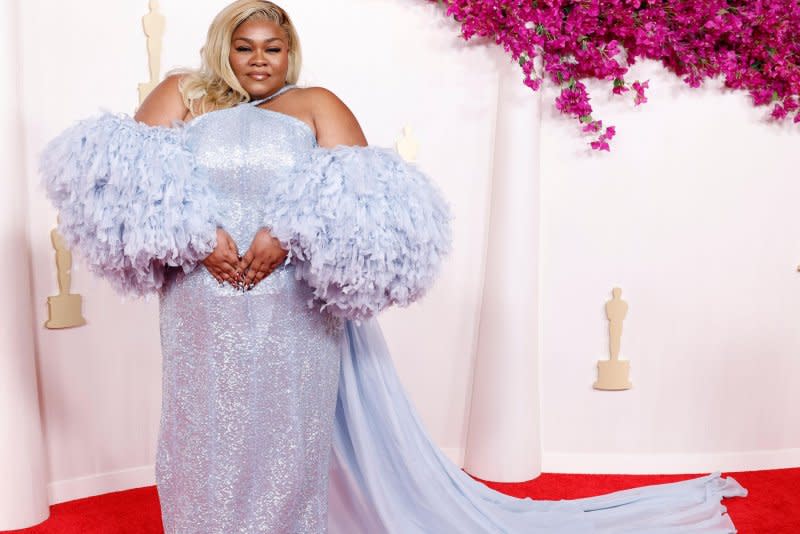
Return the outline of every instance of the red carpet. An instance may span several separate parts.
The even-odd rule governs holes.
[[[157,492],[154,486],[150,486],[52,505],[50,518],[38,526],[24,530],[4,531],[8,534],[157,534],[162,532]],[[741,534],[800,534],[800,468],[736,473],[727,473],[749,490],[749,497],[728,499],[724,502]],[[544,474],[533,481],[516,484],[485,482],[488,486],[513,496],[540,499],[564,499],[585,497],[648,484],[676,481],[693,477],[689,475],[655,476],[651,475],[619,476]]]

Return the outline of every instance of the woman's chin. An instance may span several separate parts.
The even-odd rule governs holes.
[[[261,80],[254,80],[248,79],[246,83],[242,83],[243,87],[251,97],[253,99],[259,99],[265,97],[278,90],[284,84],[279,84],[271,77]]]

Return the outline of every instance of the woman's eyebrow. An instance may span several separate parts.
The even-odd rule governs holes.
[[[254,40],[244,37],[238,37],[233,40],[242,40],[252,44],[252,43],[256,42]],[[263,42],[279,41],[283,40],[279,37],[274,37],[266,39]]]

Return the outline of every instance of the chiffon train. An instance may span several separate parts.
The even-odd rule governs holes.
[[[346,334],[340,345],[341,359],[329,484],[329,530],[330,534],[501,533],[529,534],[638,533],[731,533],[737,531],[720,500],[725,497],[744,496],[748,493],[733,478],[723,478],[717,473],[681,482],[641,487],[584,499],[549,501],[515,498],[498,492],[473,479],[448,459],[431,440],[399,380],[378,322],[373,318],[358,326],[350,320],[346,325]]]

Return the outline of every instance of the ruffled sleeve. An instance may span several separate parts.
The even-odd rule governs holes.
[[[424,295],[433,284],[444,258],[451,250],[451,211],[436,185],[414,165],[406,162],[393,150],[377,147],[339,146],[335,148],[315,148],[296,170],[270,186],[270,198],[266,199],[264,226],[289,250],[289,259],[296,267],[296,277],[307,282],[315,295],[309,303],[336,316],[356,320],[369,318],[391,305],[406,306]]]
[[[216,228],[219,220],[217,203],[205,177],[196,164],[190,150],[185,146],[183,128],[150,127],[124,115],[104,113],[97,117],[78,122],[55,138],[45,147],[40,160],[40,173],[49,198],[59,212],[59,231],[68,245],[84,259],[91,271],[107,279],[119,293],[142,295],[160,288],[163,283],[165,266],[176,266],[188,271],[212,251],[216,243]]]

